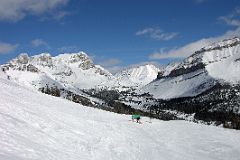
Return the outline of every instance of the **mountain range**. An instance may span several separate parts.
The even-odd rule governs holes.
[[[90,57],[85,52],[73,53],[66,53],[53,57],[48,53],[44,53],[30,57],[25,52],[9,62],[9,63],[1,65],[2,70],[1,77],[5,76],[10,80],[35,90],[38,90],[51,95],[58,96],[71,100],[93,106],[100,105],[106,107],[113,107],[111,104],[116,101],[131,108],[139,109],[146,112],[153,108],[155,117],[160,118],[158,110],[172,112],[177,116],[184,114],[192,115],[194,120],[201,120],[205,122],[213,122],[216,124],[224,124],[234,128],[240,128],[240,117],[239,119],[240,110],[240,39],[236,37],[220,41],[212,44],[194,52],[193,54],[182,61],[170,64],[163,68],[159,68],[152,64],[145,64],[123,70],[113,75],[101,66],[94,64]]]

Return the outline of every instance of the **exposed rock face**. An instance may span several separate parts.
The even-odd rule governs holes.
[[[81,61],[80,65],[79,63],[79,68],[82,68],[83,70],[87,70],[94,67],[95,66],[90,58],[85,54],[81,54],[77,55],[74,55],[72,59],[72,62],[75,62],[73,63]]]
[[[77,94],[70,91],[68,91],[64,89],[60,89],[55,86],[56,87],[49,87],[47,84],[45,87],[41,88],[39,88],[39,92],[40,91],[43,93],[51,95],[57,97],[62,97],[74,102],[77,103],[81,104],[85,106],[89,106],[93,107],[94,106],[91,101],[87,98]]]
[[[35,56],[31,57],[31,63],[34,65],[46,66],[50,67],[53,66],[53,62],[52,57],[49,53],[42,53],[42,54]]]
[[[16,58],[17,63],[22,64],[26,64],[30,61],[29,60],[28,54],[24,53],[23,53],[19,55],[17,59]]]
[[[94,67],[93,63],[89,60],[84,61],[83,63],[79,64],[79,68],[82,68],[83,70],[87,70]]]
[[[182,66],[171,71],[171,73],[167,76],[165,77],[176,77],[181,75],[186,74],[197,71],[197,70],[204,69],[205,65],[206,64],[200,63],[199,63],[194,65],[193,65],[187,68],[184,68],[184,66]]]
[[[157,79],[160,79],[164,77],[164,73],[165,72],[161,71],[159,73],[158,71]]]
[[[39,71],[40,70],[31,64],[30,64],[28,65],[27,66],[27,71],[31,72],[35,72],[38,73]]]

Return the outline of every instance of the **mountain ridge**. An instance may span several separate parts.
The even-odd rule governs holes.
[[[157,98],[174,98],[188,96],[194,96],[199,94],[215,84],[215,81],[220,81],[224,83],[239,83],[240,77],[237,73],[239,73],[240,71],[239,67],[240,65],[236,60],[240,58],[240,38],[234,38],[227,40],[221,41],[197,51],[192,55],[188,57],[181,62],[170,68],[167,72],[158,74],[158,80],[154,81],[154,82],[147,85],[140,89],[140,93],[148,92],[153,94]],[[161,94],[161,93],[157,94],[158,90],[167,91],[166,87],[170,88],[169,92]],[[202,88],[203,90],[198,93],[198,89]],[[182,87],[175,89],[180,86]]]

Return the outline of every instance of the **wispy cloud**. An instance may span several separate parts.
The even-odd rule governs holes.
[[[204,38],[194,42],[192,42],[181,47],[176,47],[169,49],[163,48],[158,51],[151,54],[150,53],[149,59],[158,59],[177,58],[184,58],[189,56],[195,52],[196,51],[212,43],[223,40],[224,39],[240,36],[240,9],[238,6],[232,13],[226,16],[222,16],[218,19],[221,20],[226,23],[224,24],[230,25],[235,27],[235,29],[227,31],[227,32],[219,36],[213,37]]]
[[[184,58],[189,56],[195,52],[196,51],[212,43],[223,40],[223,39],[230,38],[237,36],[240,36],[240,27],[236,29],[231,31],[227,31],[225,34],[215,37],[211,37],[202,39],[188,44],[184,46],[170,49],[166,49],[164,48],[159,51],[154,53],[149,56],[150,59],[159,59],[176,58]]]
[[[207,1],[209,0],[193,0],[195,3],[200,4]]]
[[[50,47],[47,42],[42,39],[35,39],[31,41],[31,45],[34,47],[38,47],[43,46],[47,48],[51,48]]]
[[[169,33],[164,31],[158,27],[154,28],[152,27],[148,27],[150,28],[147,28],[140,30],[137,32],[136,31],[136,36],[143,36],[154,39],[158,40],[162,40],[165,41],[170,40],[176,37],[179,34],[176,32],[169,32]]]
[[[226,23],[227,25],[240,27],[240,7],[237,7],[232,13],[226,16],[223,16],[219,17],[219,21],[220,20]]]
[[[54,14],[53,18],[56,20],[61,20],[67,16],[71,15],[71,13],[67,11],[61,11],[57,12],[56,14]]]
[[[0,42],[0,54],[7,54],[11,53],[17,49],[19,45],[17,44],[12,44],[8,43]]]
[[[124,69],[126,67],[122,66],[111,66],[113,67],[108,67],[106,68],[110,73],[115,74],[120,71]]]
[[[16,22],[23,19],[28,15],[35,15],[40,16],[38,15],[48,14],[52,15],[54,13],[62,13],[58,15],[58,18],[64,17],[66,14],[65,12],[61,11],[61,7],[65,6],[70,0],[1,0],[0,3],[0,21],[11,21]]]
[[[65,11],[60,10],[60,11],[53,12],[48,15],[44,16],[43,15],[40,19],[40,21],[44,21],[53,20],[59,21],[63,24],[65,23],[61,21],[66,17],[73,14],[71,13],[73,12]]]
[[[77,52],[81,49],[78,47],[73,45],[71,46],[65,46],[58,48],[58,51],[61,52],[69,52],[67,53],[73,52]]]
[[[114,58],[107,59],[103,57],[101,57],[95,56],[94,59],[96,58],[99,59],[95,61],[97,61],[96,64],[98,64],[105,68],[106,69],[111,73],[114,74],[123,69],[123,66],[121,65],[122,61],[120,59]]]
[[[99,64],[105,67],[109,67],[119,65],[121,62],[121,60],[114,58],[110,58],[112,59],[108,59],[101,62]]]

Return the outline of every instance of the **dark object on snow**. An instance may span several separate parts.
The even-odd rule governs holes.
[[[132,116],[132,120],[133,122],[136,118],[137,123],[140,123],[141,116],[138,114],[133,114]]]

